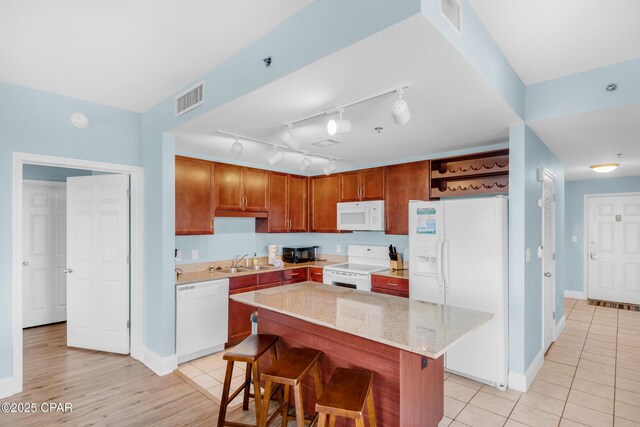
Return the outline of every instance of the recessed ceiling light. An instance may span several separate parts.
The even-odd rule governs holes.
[[[604,164],[592,165],[591,168],[594,171],[600,173],[607,173],[611,172],[619,167],[619,163],[611,163],[607,164]]]
[[[611,83],[607,85],[606,90],[606,91],[611,92],[616,91],[617,89],[617,84],[615,83]]]
[[[71,115],[71,123],[76,127],[80,128],[84,128],[88,126],[89,124],[89,120],[88,118],[85,114],[77,112]]]

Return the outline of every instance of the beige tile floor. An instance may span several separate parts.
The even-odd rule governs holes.
[[[591,306],[581,300],[565,299],[566,326],[560,337],[549,349],[542,369],[526,394],[510,390],[502,391],[459,376],[445,374],[445,416],[441,422],[441,426],[611,426],[640,426],[640,312]],[[193,382],[214,401],[219,401],[226,366],[219,353],[179,366],[179,373]],[[242,381],[243,366],[234,369],[234,387]]]

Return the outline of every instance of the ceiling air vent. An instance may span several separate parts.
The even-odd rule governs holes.
[[[443,18],[455,31],[461,37],[461,7],[460,0],[440,0],[440,14]]]
[[[177,96],[175,105],[176,117],[180,116],[194,109],[204,103],[204,82],[199,83],[199,84]]]
[[[317,147],[325,147],[333,145],[338,144],[341,142],[336,140],[330,139],[326,139],[324,140],[316,141],[311,143],[311,145],[313,145]]]

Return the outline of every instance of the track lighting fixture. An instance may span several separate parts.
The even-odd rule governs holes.
[[[239,157],[242,153],[243,149],[243,146],[238,137],[236,137],[234,142],[231,147],[231,151],[235,158]]]
[[[292,130],[291,125],[287,124],[281,136],[281,138],[285,145],[290,148],[295,150],[299,149],[300,145],[300,143],[295,137],[293,134]]]
[[[391,105],[391,113],[394,120],[397,125],[406,125],[410,120],[411,115],[410,114],[409,108],[406,102],[402,97],[403,93],[403,88],[396,90],[397,98]]]
[[[269,163],[273,166],[274,166],[279,163],[284,159],[284,154],[283,152],[278,150],[276,146],[274,146],[273,151],[273,153],[269,155],[267,159]]]
[[[305,155],[302,161],[298,167],[298,170],[302,172],[306,171],[311,165],[311,159],[307,156]]]
[[[333,136],[337,134],[348,134],[351,130],[351,122],[342,118],[344,110],[344,107],[337,110],[339,114],[339,119],[330,119],[327,123],[327,131],[330,136]]]
[[[334,172],[335,172],[336,168],[335,164],[334,163],[332,159],[329,164],[330,165],[325,166],[324,170],[323,170],[325,175],[329,175]]]

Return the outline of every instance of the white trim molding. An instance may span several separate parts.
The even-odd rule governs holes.
[[[554,336],[553,340],[555,343],[560,336],[566,325],[566,318],[564,314],[557,324],[555,325],[554,332]]]
[[[584,291],[566,290],[565,288],[564,292],[564,296],[565,298],[569,298],[585,300],[587,299],[586,294],[586,292]]]
[[[163,376],[172,373],[178,366],[178,359],[176,354],[163,357],[148,348],[143,346],[142,351],[142,357],[140,361],[156,374],[159,376]]]
[[[23,340],[22,317],[22,238],[18,238],[22,232],[22,198],[23,168],[24,164],[83,169],[106,172],[128,174],[130,178],[130,186],[131,198],[130,202],[131,256],[131,279],[130,283],[131,295],[130,308],[131,312],[130,353],[133,358],[138,359],[142,358],[143,339],[144,275],[144,170],[141,166],[124,165],[27,153],[13,152],[13,177],[12,181],[13,201],[12,211],[14,236],[12,250],[13,254],[12,285],[13,376],[6,379],[0,379],[0,397],[4,397],[5,390],[13,394],[21,392],[23,388]]]
[[[544,353],[541,349],[533,361],[524,374],[521,373],[509,372],[509,376],[508,381],[509,383],[508,388],[523,392],[527,392],[544,363]]]

